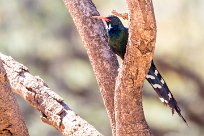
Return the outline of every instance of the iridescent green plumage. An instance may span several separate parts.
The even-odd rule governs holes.
[[[106,21],[109,44],[110,47],[113,51],[115,53],[123,59],[125,55],[128,38],[128,28],[124,27],[120,19],[116,16],[111,15],[111,16],[106,17],[98,16],[94,16],[103,20]],[[176,101],[163,78],[162,77],[156,67],[153,61],[153,59],[151,65],[151,66],[147,75],[146,76],[147,81],[149,82],[154,89],[158,95],[160,99],[164,104],[169,106],[172,110],[172,113],[174,113],[174,109],[178,114],[184,121],[187,125],[187,123],[183,116],[182,116],[180,108],[178,106]]]
[[[124,59],[125,51],[126,53],[126,48],[128,37],[128,29],[124,27],[122,23],[118,17],[114,16],[110,16],[108,17],[111,21],[112,22],[107,22],[108,27],[107,30],[108,35],[109,39],[109,45],[114,52],[115,53],[121,57],[123,59]]]

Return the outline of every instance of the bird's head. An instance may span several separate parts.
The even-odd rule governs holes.
[[[102,16],[92,16],[95,18],[101,19],[105,21],[109,29],[110,28],[117,26],[118,28],[118,26],[122,26],[123,28],[123,25],[121,21],[117,16],[111,15],[106,17]]]

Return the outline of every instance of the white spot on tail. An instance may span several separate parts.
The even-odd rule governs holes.
[[[155,88],[157,88],[161,89],[163,87],[161,85],[157,84],[156,84],[151,85]]]
[[[151,75],[146,75],[146,78],[155,79],[155,77]]]
[[[158,98],[160,99],[162,103],[168,103],[168,101],[163,98]]]
[[[158,71],[156,69],[154,73],[157,77],[158,74]]]
[[[169,101],[172,97],[171,93],[168,93],[169,99]]]
[[[164,80],[162,79],[161,78],[161,83],[164,84]]]
[[[160,102],[164,102],[165,101],[164,98],[158,98],[162,101]]]

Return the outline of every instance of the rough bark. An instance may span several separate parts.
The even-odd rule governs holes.
[[[101,135],[93,126],[89,125],[86,121],[81,118],[75,113],[66,105],[61,97],[52,91],[40,77],[33,76],[29,73],[27,68],[21,64],[17,62],[10,57],[0,54],[0,60],[2,60],[3,64],[3,68],[5,69],[4,73],[1,74],[1,79],[5,80],[4,76],[6,71],[12,90],[21,96],[36,109],[42,113],[42,119],[44,122],[53,126],[61,132],[66,136],[88,136],[86,135],[95,136],[101,136]],[[17,116],[18,118],[17,114],[12,116],[13,117]],[[5,83],[7,82],[2,82]]]
[[[0,60],[0,99],[0,135],[3,136],[9,136],[13,135],[18,136],[29,136],[28,131],[21,115],[20,110],[14,95],[11,89],[11,87],[9,83],[5,69],[3,67],[2,61]]]
[[[108,45],[107,36],[104,25],[101,20],[95,19],[91,17],[94,16],[99,15],[99,14],[91,0],[64,0],[64,2],[70,13],[78,30],[88,54],[91,63],[102,95],[107,112],[111,123],[113,135],[114,135],[115,131],[115,125],[114,104],[114,96],[115,80],[117,75],[118,63],[115,55],[113,54]]]
[[[116,81],[115,100],[116,135],[119,136],[147,136],[152,134],[145,120],[142,104],[142,93],[145,76],[149,68],[152,57],[156,39],[156,26],[153,9],[152,2],[151,0],[127,0],[128,7],[129,11],[129,22],[130,20],[129,29],[129,38],[128,45],[123,64]]]

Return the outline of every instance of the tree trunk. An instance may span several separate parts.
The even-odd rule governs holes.
[[[87,50],[88,55],[95,73],[101,92],[109,117],[111,121],[113,135],[151,135],[151,132],[145,120],[143,111],[142,106],[142,90],[144,82],[145,76],[149,68],[152,57],[155,44],[156,34],[156,28],[153,9],[151,0],[144,0],[140,1],[136,0],[127,0],[128,7],[129,11],[130,27],[129,32],[129,41],[127,51],[122,67],[118,76],[116,86],[115,85],[115,81],[117,73],[118,64],[115,57],[112,53],[107,45],[107,37],[105,31],[104,26],[100,20],[96,20],[91,17],[99,14],[91,0],[71,0],[64,0],[65,4],[67,7],[72,17]]]
[[[115,81],[118,71],[117,72],[118,66],[118,62],[115,55],[113,54],[108,45],[108,43],[106,31],[103,22],[100,20],[92,18],[92,16],[94,16],[99,15],[99,14],[91,0],[64,0],[64,2],[72,17],[81,37],[85,47],[87,50],[88,56],[92,65],[99,86],[103,99],[112,127],[112,132],[114,136],[115,132],[115,122],[114,101],[114,95]]]
[[[28,131],[21,115],[20,110],[14,95],[11,88],[7,75],[2,63],[3,63],[1,59],[0,60],[0,100],[0,135],[3,136],[13,136],[11,135],[20,136],[29,136]]]
[[[147,136],[152,134],[145,120],[142,104],[142,94],[143,86],[146,74],[149,69],[150,63],[152,59],[156,38],[156,26],[153,9],[152,2],[151,0],[140,0],[142,1],[134,0],[127,0],[128,7],[129,11],[129,22],[130,20],[129,29],[129,39],[124,61],[122,65],[122,69],[119,71],[119,75],[117,79],[116,86],[115,95],[116,129],[116,135],[119,136]]]

